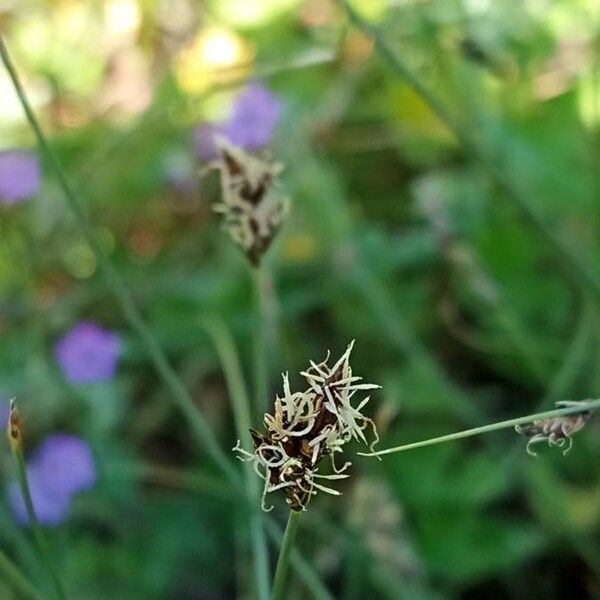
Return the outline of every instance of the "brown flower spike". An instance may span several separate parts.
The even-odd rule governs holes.
[[[10,402],[10,409],[7,427],[7,435],[12,451],[14,452],[18,450],[22,447],[22,422],[14,398]]]
[[[253,454],[241,448],[239,440],[234,449],[242,460],[252,462],[256,472],[264,481],[262,508],[267,511],[272,508],[265,505],[266,494],[281,489],[285,491],[287,504],[295,511],[306,510],[311,498],[319,491],[339,496],[338,491],[319,483],[324,480],[335,480],[349,477],[345,472],[352,463],[348,462],[338,468],[335,463],[335,453],[341,453],[345,444],[353,438],[368,443],[365,431],[370,427],[373,433],[372,449],[378,438],[374,422],[360,411],[368,403],[369,397],[364,398],[354,407],[352,403],[355,395],[364,391],[381,387],[374,384],[361,383],[362,377],[353,376],[349,361],[353,345],[353,341],[342,356],[333,366],[329,366],[329,354],[319,365],[311,361],[308,369],[301,373],[310,385],[305,391],[292,393],[287,374],[283,376],[283,397],[276,397],[273,414],[264,414],[265,433],[251,431],[255,447]],[[318,465],[325,456],[330,457],[333,474],[320,474]]]
[[[247,153],[221,136],[214,136],[219,158],[211,165],[219,171],[222,193],[222,201],[215,205],[214,210],[223,215],[223,225],[235,243],[241,247],[252,265],[257,266],[274,239],[288,212],[289,202],[277,191],[276,180],[283,168],[281,164],[269,162]]]

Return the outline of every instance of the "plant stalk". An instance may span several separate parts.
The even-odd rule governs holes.
[[[587,400],[582,402],[577,405],[534,414],[490,424],[483,426],[425,440],[400,446],[394,447],[371,453],[358,452],[359,456],[378,457],[385,455],[456,440],[470,437],[502,429],[509,428],[539,420],[546,420],[578,413],[600,409],[600,399],[595,400]]]
[[[34,538],[43,562],[55,588],[56,596],[59,600],[66,600],[66,595],[61,581],[51,558],[49,549],[48,547],[35,511],[28,482],[25,463],[21,446],[12,450],[16,460],[18,480],[23,497],[30,525],[31,525]]]
[[[272,593],[271,600],[282,600],[286,597],[285,590],[286,577],[289,569],[290,558],[301,515],[300,511],[290,510],[288,519],[280,552],[273,581]]]
[[[269,326],[269,320],[267,312],[266,267],[262,264],[251,268],[254,293],[254,320],[252,334],[253,338],[254,368],[254,388],[255,398],[254,409],[255,417],[260,418],[268,409],[268,389],[267,330]]]

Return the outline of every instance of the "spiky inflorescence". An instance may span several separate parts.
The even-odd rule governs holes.
[[[216,135],[215,142],[219,158],[212,165],[219,170],[222,190],[222,200],[214,206],[214,211],[223,214],[223,224],[233,241],[240,246],[252,264],[256,266],[273,241],[288,212],[289,202],[276,190],[276,178],[282,170],[282,164],[269,162],[249,154],[222,136]]]
[[[527,445],[527,453],[533,456],[538,456],[530,447],[534,444],[547,441],[549,446],[557,446],[561,448],[568,442],[567,448],[563,452],[564,455],[571,449],[573,442],[571,437],[585,426],[591,415],[591,411],[583,409],[583,411],[549,419],[537,420],[525,425],[518,425],[514,428],[517,432],[529,438]],[[556,403],[557,408],[562,408],[576,406],[583,403],[575,401],[562,401]]]
[[[265,494],[281,489],[285,490],[286,500],[291,509],[298,511],[306,509],[311,498],[319,491],[339,496],[339,492],[322,484],[319,480],[336,480],[348,477],[346,471],[351,463],[346,461],[339,469],[335,463],[335,453],[342,452],[345,444],[353,438],[368,444],[365,430],[372,428],[373,440],[370,445],[371,449],[379,440],[374,422],[361,411],[368,402],[370,397],[362,398],[355,407],[352,403],[355,394],[381,387],[374,384],[361,383],[362,378],[353,375],[349,360],[353,341],[342,356],[333,366],[329,366],[329,355],[319,364],[310,361],[310,367],[300,374],[307,380],[309,387],[303,392],[291,392],[288,374],[283,376],[283,397],[276,397],[273,413],[264,416],[265,433],[250,431],[256,448],[251,454],[242,448],[239,441],[234,450],[238,452],[241,460],[252,462],[256,472],[264,481],[262,508],[269,511],[272,507],[265,507]],[[333,470],[332,474],[320,474],[318,464],[325,455],[330,457]]]

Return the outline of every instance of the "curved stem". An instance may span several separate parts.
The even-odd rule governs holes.
[[[114,267],[99,241],[86,213],[72,189],[55,154],[47,141],[30,104],[2,36],[0,34],[0,56],[6,68],[30,126],[34,133],[41,151],[54,171],[58,182],[67,203],[85,239],[92,250],[107,284],[120,305],[125,318],[139,336],[157,372],[170,392],[173,400],[190,423],[198,440],[216,465],[231,482],[238,481],[237,473],[227,456],[222,449],[204,416],[199,412],[186,388],[177,375],[141,314],[126,284]]]
[[[288,519],[274,577],[271,600],[281,600],[286,597],[285,591],[285,582],[290,562],[290,558],[294,541],[297,531],[301,512],[290,510]]]
[[[25,576],[3,551],[0,548],[0,573],[4,581],[21,597],[26,600],[44,600],[44,597],[34,588],[31,585]]]
[[[268,321],[266,295],[266,274],[264,264],[251,268],[254,291],[255,317],[253,325],[254,378],[255,394],[254,413],[258,417],[268,410],[268,373],[267,350],[267,329],[269,325]]]
[[[48,547],[35,511],[27,478],[26,468],[22,450],[20,447],[15,449],[13,453],[16,459],[17,465],[19,485],[22,493],[30,525],[31,525],[35,541],[43,561],[45,567],[49,574],[55,588],[57,598],[61,600],[66,600],[66,596],[64,588],[52,561]]]
[[[417,442],[399,446],[371,453],[366,453],[358,452],[360,456],[377,457],[394,453],[465,438],[502,429],[509,428],[539,420],[551,419],[568,415],[600,409],[600,399],[596,400],[588,400],[581,402],[576,405],[544,412],[537,413],[521,417],[490,424],[483,426],[462,431]]]

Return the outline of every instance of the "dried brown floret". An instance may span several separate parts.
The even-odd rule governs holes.
[[[14,399],[12,399],[10,403],[10,409],[7,427],[7,434],[11,448],[14,451],[18,450],[22,445],[22,421]]]
[[[516,425],[515,430],[529,439],[527,445],[527,453],[533,456],[538,456],[530,447],[534,444],[547,441],[550,446],[557,446],[561,448],[566,444],[568,444],[563,454],[569,452],[572,446],[572,436],[584,427],[591,415],[591,411],[587,410],[581,410],[583,411],[548,419],[537,420],[525,425]],[[582,402],[570,401],[562,401],[556,403],[557,408],[565,408],[579,405]]]

